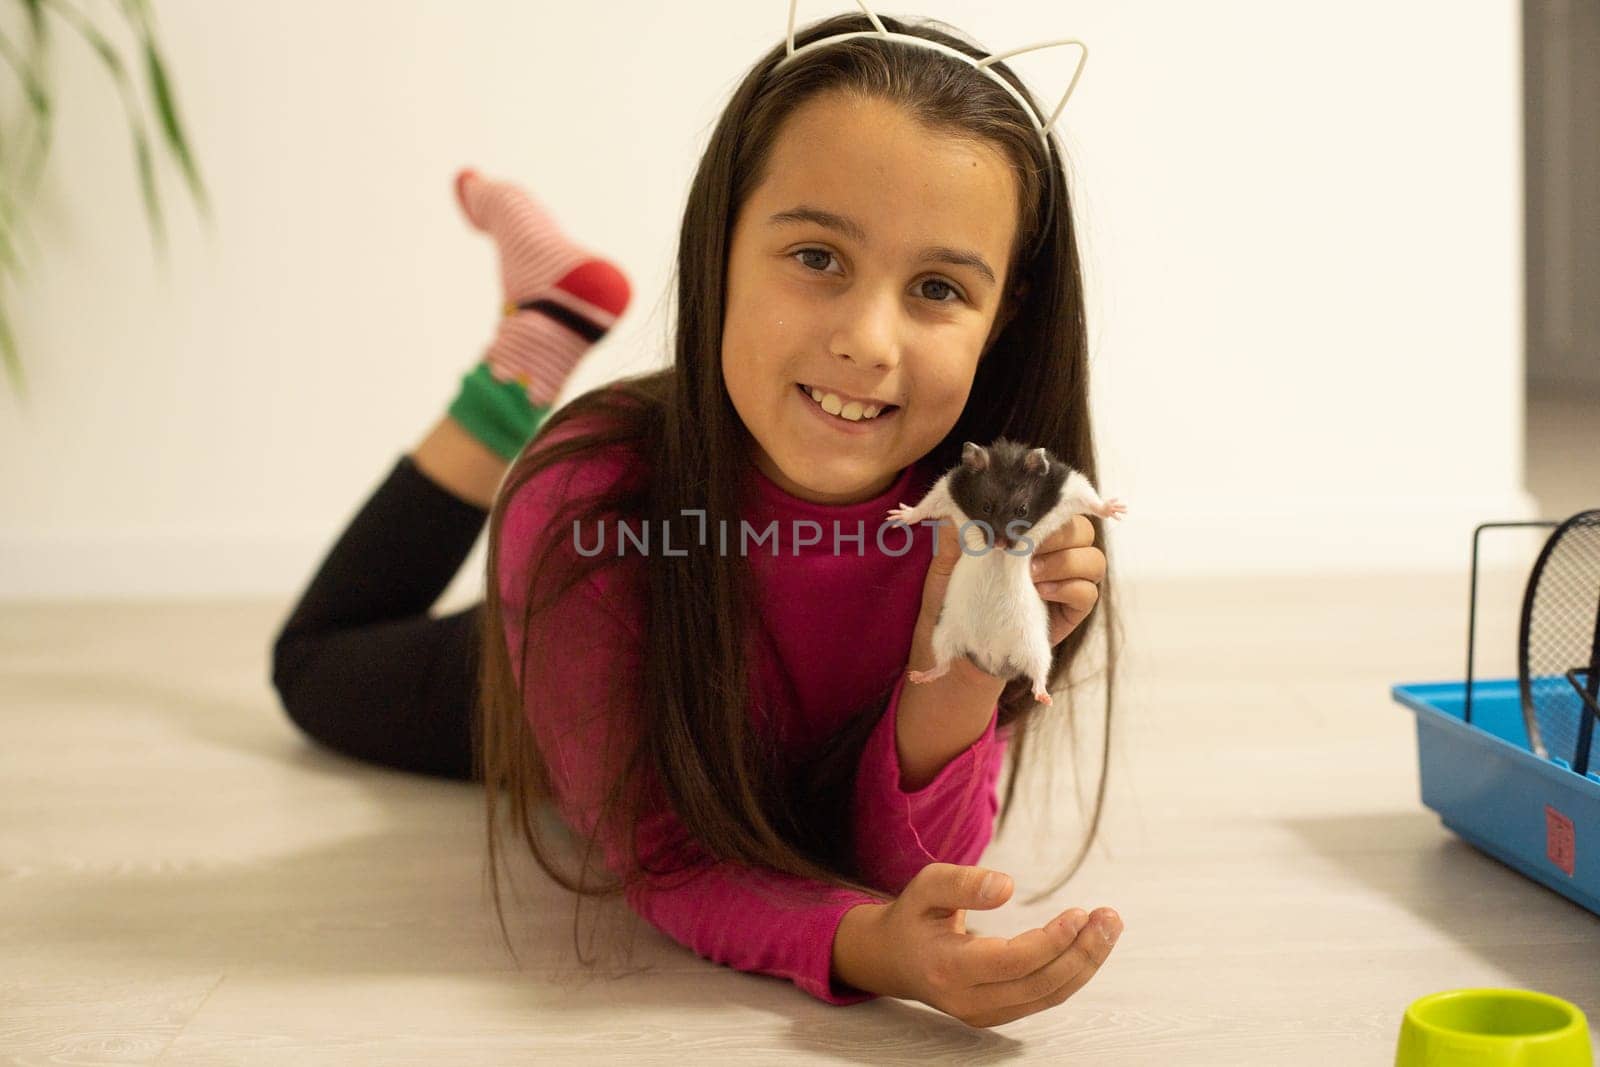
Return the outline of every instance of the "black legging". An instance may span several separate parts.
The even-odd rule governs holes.
[[[489,513],[451,493],[425,476],[405,453],[334,544],[278,634],[273,645],[272,682],[290,719],[309,737],[345,755],[408,771],[461,780],[480,780],[475,764],[478,617],[484,603],[438,618],[428,613],[475,544]]]

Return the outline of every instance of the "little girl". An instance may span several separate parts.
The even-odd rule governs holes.
[[[502,795],[541,868],[578,895],[621,892],[635,913],[702,956],[745,971],[781,976],[832,1005],[890,995],[919,1000],[976,1026],[994,1026],[1061,1003],[1094,976],[1122,928],[1115,911],[1074,909],[1009,940],[966,933],[965,910],[1003,905],[1013,889],[1006,875],[974,866],[1004,816],[995,789],[1008,751],[1015,767],[1043,712],[1024,677],[1008,684],[963,659],[941,679],[910,686],[907,671],[932,665],[931,635],[959,549],[951,526],[885,527],[888,509],[917,499],[960,457],[962,442],[1008,437],[1049,448],[1095,481],[1083,296],[1065,173],[1014,96],[966,63],[931,50],[867,35],[822,46],[786,64],[782,42],[753,66],[723,112],[691,186],[680,236],[675,357],[670,368],[597,388],[550,412],[571,365],[618,319],[630,295],[620,270],[572,241],[517,187],[463,171],[456,190],[466,217],[498,243],[506,311],[495,339],[438,426],[398,464],[338,540],[277,638],[272,676],[290,717],[311,736],[341,751],[398,768],[484,782],[498,912],[497,819]],[[1080,516],[1037,548],[1035,582],[1053,612],[1053,689],[1085,643],[1090,614],[1106,623],[1107,747],[1114,657],[1103,537]],[[427,615],[488,520],[486,602],[450,616]],[[581,843],[582,870],[562,872],[530,812],[549,800]],[[794,45],[875,27],[852,13],[796,31]],[[980,58],[988,54],[931,24],[880,23]],[[1105,779],[1099,799],[1073,874],[1097,831]],[[1028,95],[999,62],[990,69]],[[591,885],[596,865],[614,880]]]

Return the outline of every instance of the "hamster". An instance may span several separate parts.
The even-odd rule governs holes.
[[[908,680],[918,684],[943,676],[957,656],[968,654],[981,670],[1008,680],[1024,675],[1032,681],[1034,698],[1047,705],[1054,703],[1046,689],[1051,662],[1048,606],[1033,583],[1030,568],[1035,549],[1079,512],[1120,520],[1127,507],[1116,499],[1103,501],[1086,477],[1042,448],[1030,448],[1002,437],[985,447],[965,441],[962,462],[943,475],[915,507],[902,504],[888,512],[889,518],[912,525],[925,520],[952,519],[966,544],[954,566],[931,641],[937,664],[930,670],[908,672]]]

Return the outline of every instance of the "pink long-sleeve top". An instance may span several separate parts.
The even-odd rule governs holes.
[[[873,499],[840,507],[797,499],[755,470],[743,516],[755,536],[777,520],[776,538],[746,548],[762,627],[750,684],[768,713],[755,716],[759,728],[775,731],[782,751],[803,760],[856,710],[892,685],[891,694],[859,762],[848,830],[864,882],[896,896],[917,871],[932,861],[974,865],[991,838],[999,801],[995,792],[1010,728],[997,733],[994,713],[985,732],[919,789],[903,789],[896,742],[896,716],[933,541],[932,526],[916,526],[909,549],[904,528],[876,535],[891,506],[918,500],[940,473],[919,464],[904,469],[891,487]],[[644,920],[701,956],[737,969],[785,978],[826,1003],[847,1005],[875,998],[832,977],[834,933],[847,910],[879,899],[768,869],[719,861],[689,882],[660,878],[628,890],[626,901]],[[560,815],[574,830],[592,834],[613,768],[604,753],[630,726],[600,713],[608,684],[641,676],[644,616],[620,568],[607,568],[577,586],[556,605],[561,623],[540,636],[559,672],[536,692],[523,688],[524,707],[550,769]],[[518,656],[534,538],[568,494],[592,492],[616,478],[644,477],[642,465],[618,447],[549,467],[520,487],[505,509],[497,574],[505,632],[520,687],[523,669]],[[642,853],[661,848],[678,859],[710,859],[664,801],[636,829]],[[607,869],[620,874],[627,852],[614,834],[600,833]],[[592,552],[600,533],[591,521],[577,542]],[[608,521],[603,550],[614,557],[620,539]],[[739,524],[728,523],[728,552],[739,552]],[[629,542],[626,557],[640,567],[650,561]],[[650,552],[662,552],[658,527],[651,531]],[[708,529],[707,546],[718,545],[717,531]]]

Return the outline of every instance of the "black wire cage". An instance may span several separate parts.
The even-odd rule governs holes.
[[[1529,752],[1581,775],[1588,775],[1595,759],[1596,725],[1600,723],[1600,509],[1582,511],[1565,520],[1485,523],[1474,530],[1468,630],[1467,669],[1463,720],[1471,725],[1480,537],[1484,530],[1535,527],[1554,528],[1536,559],[1525,588],[1518,630],[1518,687]]]

